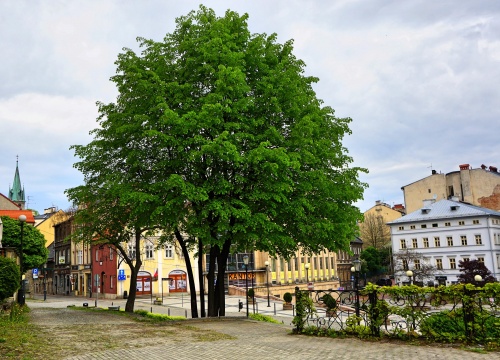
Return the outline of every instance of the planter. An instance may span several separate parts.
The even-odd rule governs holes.
[[[293,310],[293,304],[289,303],[283,303],[283,310]]]
[[[326,317],[336,317],[337,315],[337,311],[335,310],[327,310],[326,313]]]

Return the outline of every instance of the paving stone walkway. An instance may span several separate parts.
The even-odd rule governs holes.
[[[232,336],[233,338],[213,341],[192,341],[188,339],[159,339],[160,344],[156,346],[154,336],[144,335],[145,346],[138,347],[126,346],[104,351],[95,351],[80,355],[67,357],[68,360],[85,360],[96,359],[103,360],[144,359],[148,360],[171,359],[236,359],[240,360],[255,359],[348,359],[358,358],[364,360],[373,359],[393,359],[402,360],[419,359],[480,360],[500,359],[500,353],[483,354],[441,346],[425,346],[363,341],[355,339],[333,339],[291,335],[290,325],[273,324],[248,320],[243,317],[232,317],[225,319],[193,319],[183,323],[197,329],[215,331]],[[92,319],[84,319],[81,312],[64,309],[52,309],[32,307],[33,320],[41,327],[50,330],[51,326],[66,323],[91,323]],[[115,318],[116,326],[123,326],[124,322],[132,321],[120,316],[108,316],[105,321],[108,326]],[[100,316],[96,311],[95,316]],[[94,321],[99,322],[98,317]]]

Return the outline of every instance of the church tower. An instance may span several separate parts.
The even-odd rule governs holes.
[[[17,204],[24,210],[25,208],[25,194],[24,187],[21,187],[21,183],[20,178],[18,164],[18,157],[17,155],[16,163],[16,167],[14,179],[13,184],[11,189],[9,186],[9,199],[13,202]]]

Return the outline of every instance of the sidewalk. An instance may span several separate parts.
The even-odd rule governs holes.
[[[117,346],[91,349],[87,348],[78,355],[72,353],[62,358],[74,360],[108,360],[141,359],[155,360],[166,359],[197,359],[212,360],[236,358],[240,360],[269,359],[347,359],[357,358],[370,359],[392,359],[491,360],[500,358],[497,352],[484,354],[457,349],[444,344],[427,346],[417,346],[399,342],[365,341],[352,338],[334,338],[291,335],[290,326],[249,320],[245,319],[245,312],[237,312],[238,297],[228,297],[227,317],[221,318],[195,319],[175,324],[171,328],[160,325],[154,331],[144,332],[134,332],[138,325],[135,321],[123,316],[111,316],[94,311],[83,312],[52,308],[63,308],[69,305],[81,305],[85,302],[94,307],[96,300],[63,296],[44,299],[28,299],[27,304],[32,310],[32,317],[35,324],[45,331],[54,334],[56,340],[63,334],[69,343],[77,342],[77,333],[64,334],[64,330],[68,324],[76,325],[92,336],[110,337],[110,329],[119,329],[120,339],[126,339]],[[184,312],[188,310],[188,305],[181,296],[164,299],[165,305],[151,305],[151,299],[140,298],[136,303],[136,308],[153,308],[153,312],[164,313],[177,311]],[[126,300],[104,300],[98,299],[98,307],[124,306]],[[203,334],[225,334],[231,336],[205,340]],[[291,321],[291,315],[277,311],[277,316]],[[182,330],[197,333],[199,337],[183,336]],[[259,302],[258,309],[267,308],[267,302]],[[134,339],[129,338],[132,331]],[[182,334],[176,337],[176,333]]]

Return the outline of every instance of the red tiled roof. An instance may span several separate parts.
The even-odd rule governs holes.
[[[35,221],[33,213],[31,210],[0,210],[0,216],[7,216],[13,219],[18,220],[19,216],[21,215],[25,215],[26,217],[26,223],[34,225]]]

